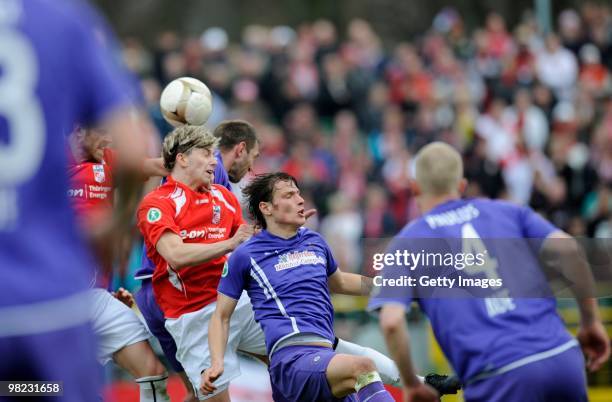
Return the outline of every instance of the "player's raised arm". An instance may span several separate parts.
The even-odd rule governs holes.
[[[164,166],[163,160],[160,156],[160,158],[148,158],[143,161],[142,166],[142,171],[143,175],[147,178],[154,176],[162,177],[166,176],[170,173]]]
[[[565,232],[558,230],[548,236],[542,247],[543,262],[545,266],[549,265],[561,273],[568,282],[578,305],[580,314],[580,327],[577,334],[577,338],[587,358],[587,368],[591,371],[597,371],[610,358],[610,340],[602,322],[595,294],[595,282],[586,258],[577,241]]]
[[[338,268],[333,274],[328,277],[328,284],[331,292],[348,295],[361,295],[366,296],[370,294],[373,285],[372,278],[357,274],[344,272]]]
[[[211,359],[211,367],[205,370],[202,374],[202,382],[201,391],[206,395],[214,392],[216,388],[213,383],[217,378],[223,374],[224,368],[223,360],[228,339],[230,319],[233,313],[238,301],[219,292],[215,310],[211,318],[209,325],[208,340]]]
[[[244,224],[240,226],[236,233],[229,239],[215,243],[202,244],[186,243],[175,233],[167,231],[161,236],[156,245],[156,248],[159,253],[173,268],[178,269],[195,265],[220,257],[235,249],[240,244],[247,239],[253,234],[253,226]]]

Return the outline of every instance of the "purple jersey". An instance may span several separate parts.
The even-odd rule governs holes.
[[[217,164],[214,173],[214,183],[219,184],[225,187],[232,192],[232,187],[230,183],[228,174],[223,164],[222,156],[218,149],[217,151],[216,149],[215,154],[217,160]]]
[[[464,382],[485,371],[492,370],[532,355],[551,349],[568,342],[571,338],[556,311],[556,304],[553,298],[517,296],[518,288],[486,289],[490,295],[458,297],[449,291],[440,293],[417,287],[404,286],[392,291],[383,290],[370,300],[369,309],[375,309],[389,302],[405,304],[408,308],[414,299],[429,318],[437,340],[459,376]],[[479,249],[488,255],[489,261],[495,261],[495,276],[509,283],[520,282],[531,289],[548,289],[548,285],[539,268],[537,255],[528,239],[544,239],[557,229],[530,209],[504,202],[481,199],[454,200],[443,203],[408,225],[397,235],[388,251],[395,252],[400,249],[423,254],[441,244],[455,252],[466,253],[466,247]],[[493,274],[482,271],[473,272],[458,271],[454,276],[484,278]],[[433,276],[430,270],[420,267],[410,273],[419,283],[421,275]],[[394,267],[385,266],[383,276],[393,276]]]
[[[109,54],[100,44],[100,32],[94,32],[99,22],[90,11],[69,1],[4,0],[0,17],[0,85],[4,101],[0,104],[0,142],[0,268],[3,274],[0,289],[0,307],[48,300],[68,295],[86,288],[92,275],[92,259],[78,233],[73,211],[67,196],[68,185],[66,166],[65,138],[76,122],[94,123],[113,110],[130,101],[122,92],[123,83],[118,81],[118,70]]]
[[[214,184],[219,184],[225,187],[232,192],[232,189],[227,172],[224,167],[220,152],[216,149],[215,154],[217,161],[214,173]],[[142,248],[143,248],[141,264],[141,268],[135,273],[135,279],[146,279],[152,277],[155,267],[152,261],[148,258],[145,245],[143,244]],[[165,178],[162,178],[161,184],[165,183]]]
[[[269,355],[277,342],[294,334],[315,334],[334,342],[333,319],[333,310],[328,285],[328,277],[337,270],[337,264],[328,245],[318,233],[302,227],[296,235],[288,239],[283,239],[264,230],[241,245],[232,253],[226,264],[218,288],[219,292],[238,301],[243,290],[247,290],[253,306],[255,319],[262,326]]]

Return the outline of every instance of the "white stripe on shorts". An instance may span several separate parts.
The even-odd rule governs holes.
[[[578,345],[577,339],[572,339],[561,345],[549,350],[531,355],[520,359],[494,370],[482,372],[468,380],[466,386],[478,381],[505,373],[523,366],[529,364],[555,356],[564,352]]]

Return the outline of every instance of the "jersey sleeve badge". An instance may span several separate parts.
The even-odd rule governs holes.
[[[162,214],[160,210],[160,209],[153,207],[148,210],[147,215],[147,221],[150,223],[154,223],[158,221],[162,218]]]

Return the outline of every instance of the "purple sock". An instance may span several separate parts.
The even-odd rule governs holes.
[[[392,402],[396,401],[393,398],[384,387],[382,381],[377,381],[367,385],[359,390],[357,397],[360,402]]]

